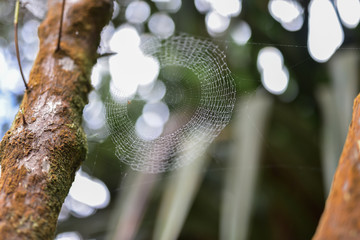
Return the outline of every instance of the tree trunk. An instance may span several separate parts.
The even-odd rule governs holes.
[[[59,212],[74,178],[76,171],[86,156],[87,150],[86,136],[81,126],[82,112],[84,106],[87,102],[87,96],[91,88],[90,80],[91,68],[95,64],[97,57],[96,51],[100,40],[100,32],[111,17],[112,0],[80,0],[66,1],[60,51],[56,51],[62,1],[56,0],[48,0],[49,8],[47,17],[39,27],[40,49],[30,75],[29,88],[25,93],[18,113],[10,129],[3,138],[0,147],[1,174],[0,183],[0,239],[53,239]]]
[[[339,163],[334,178],[330,193],[326,203],[325,209],[313,240],[345,240],[360,239],[360,93],[354,101],[352,121]]]

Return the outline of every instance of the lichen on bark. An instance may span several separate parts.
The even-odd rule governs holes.
[[[64,200],[74,179],[75,173],[86,156],[87,149],[86,136],[81,126],[82,112],[87,100],[87,95],[91,91],[90,76],[92,67],[96,62],[98,45],[102,28],[107,24],[111,17],[112,0],[82,0],[66,2],[60,51],[56,51],[61,5],[62,1],[56,0],[48,1],[49,9],[47,16],[39,28],[40,49],[30,74],[29,83],[29,88],[25,93],[18,112],[10,129],[3,138],[0,145],[1,176],[0,181],[0,239],[53,239],[58,215]]]

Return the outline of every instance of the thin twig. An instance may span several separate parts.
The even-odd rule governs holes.
[[[19,67],[19,68],[23,82],[25,86],[26,90],[28,90],[28,86],[25,79],[23,72],[21,63],[20,58],[19,48],[18,43],[18,24],[19,6],[19,0],[17,0],[15,8],[14,23],[14,28],[15,34],[14,38],[15,42],[16,55]]]
[[[60,24],[59,28],[58,39],[56,51],[59,51],[61,49],[60,46],[61,38],[62,34],[62,30],[63,20],[64,14],[65,0],[63,0],[61,12]]]

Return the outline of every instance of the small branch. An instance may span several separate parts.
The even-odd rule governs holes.
[[[99,54],[97,57],[97,59],[105,57],[108,57],[116,55],[118,53],[112,52],[107,53]]]
[[[16,3],[15,9],[14,22],[14,32],[16,55],[19,67],[19,68],[23,82],[25,86],[26,90],[28,90],[28,86],[25,79],[23,72],[21,63],[20,58],[19,48],[18,43],[18,24],[19,6],[19,0],[17,0]]]
[[[61,13],[60,22],[58,37],[58,39],[56,51],[57,52],[61,49],[60,44],[61,43],[62,29],[63,22],[64,12],[65,4],[66,0],[63,0],[62,5]]]

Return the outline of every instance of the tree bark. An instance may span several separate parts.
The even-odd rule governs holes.
[[[352,121],[349,129],[348,134],[338,166],[336,171],[331,189],[325,207],[324,211],[315,234],[312,240],[345,240],[360,239],[360,93],[354,101]]]
[[[112,0],[79,0],[66,2],[60,50],[56,51],[62,0],[49,0],[49,10],[46,18],[40,26],[38,32],[40,40],[40,49],[31,72],[29,82],[29,88],[25,93],[18,113],[10,129],[4,136],[0,145],[1,176],[0,181],[0,239],[53,239],[59,212],[74,178],[76,171],[86,156],[87,150],[86,136],[81,126],[82,112],[87,100],[87,96],[91,89],[90,78],[91,70],[97,59],[97,51],[101,31],[111,18]]]

